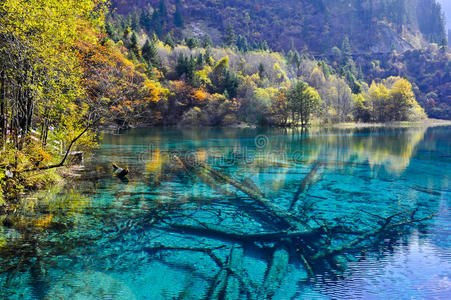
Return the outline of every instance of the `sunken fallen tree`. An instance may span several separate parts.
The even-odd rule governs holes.
[[[93,245],[98,238],[106,241],[100,246],[115,248],[117,242],[124,246],[131,239],[133,247],[139,245],[133,258],[142,257],[142,252],[149,261],[157,260],[174,265],[173,254],[189,258],[191,254],[202,255],[213,275],[205,278],[208,288],[198,294],[205,299],[266,299],[279,298],[286,283],[314,280],[325,272],[334,276],[343,276],[349,262],[374,249],[387,246],[387,239],[393,242],[400,233],[409,231],[417,225],[433,218],[437,213],[411,207],[379,214],[361,208],[360,217],[352,219],[341,218],[337,220],[321,218],[310,201],[317,198],[308,197],[309,189],[318,182],[318,176],[328,165],[317,161],[305,168],[292,188],[292,199],[283,204],[270,198],[249,178],[229,175],[226,168],[213,167],[202,161],[191,162],[188,155],[168,152],[167,166],[161,166],[166,178],[158,180],[183,180],[192,182],[195,187],[201,189],[207,187],[215,191],[215,195],[207,198],[201,196],[184,198],[178,192],[170,201],[158,203],[145,201],[132,215],[126,210],[115,210],[109,218],[104,216],[110,211],[104,208],[87,212],[93,215],[92,220],[104,219],[103,233],[91,237]],[[28,247],[18,244],[17,249],[1,250],[4,258],[12,257],[5,265],[0,264],[1,269],[9,273],[8,282],[13,281],[15,276],[23,269],[32,266],[44,275],[47,261],[58,254],[55,249],[65,249],[69,254],[79,242],[85,247],[88,239],[77,237],[69,242],[65,240],[60,243],[51,239],[49,243],[32,244]],[[159,189],[155,191],[118,191],[117,198],[132,203],[144,199],[150,199]],[[259,257],[262,274],[257,276],[249,270],[249,257]],[[106,259],[116,263],[123,253],[108,253]],[[12,217],[4,218],[3,225],[9,227],[18,222]],[[50,226],[71,230],[71,224],[58,224],[56,219]],[[294,266],[303,270],[298,274],[293,271]],[[200,262],[191,260],[196,270]],[[164,188],[165,184],[160,184],[158,188]]]
[[[169,160],[174,164],[172,168],[175,172],[184,173],[186,180],[197,180],[224,195],[223,201],[227,203],[227,211],[233,209],[236,223],[240,217],[246,218],[255,225],[253,230],[238,229],[233,222],[226,222],[223,216],[226,212],[224,206],[210,207],[202,212],[215,215],[218,221],[206,223],[203,217],[197,216],[197,211],[175,209],[153,225],[160,230],[196,238],[213,240],[221,244],[220,248],[183,246],[164,246],[160,244],[145,249],[151,256],[156,253],[176,251],[192,251],[205,253],[220,269],[212,282],[206,299],[271,299],[287,276],[289,265],[294,262],[302,266],[312,280],[326,268],[336,275],[342,275],[349,262],[368,250],[380,247],[388,237],[411,229],[413,225],[432,219],[438,212],[421,212],[417,209],[407,209],[383,216],[361,210],[361,214],[367,216],[365,227],[345,220],[331,222],[315,216],[314,211],[307,212],[308,206],[301,204],[309,187],[315,183],[315,176],[325,164],[318,162],[313,163],[305,178],[300,178],[299,185],[293,194],[293,198],[285,209],[270,199],[249,179],[237,180],[219,169],[198,161],[194,163],[178,153]],[[258,284],[249,279],[250,275],[243,269],[243,256],[249,248],[266,253],[267,266],[264,277]],[[223,251],[225,247],[229,252],[220,258],[214,251]]]

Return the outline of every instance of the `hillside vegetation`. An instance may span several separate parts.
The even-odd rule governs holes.
[[[352,57],[355,62],[353,73],[357,74],[360,68],[366,83],[392,76],[400,76],[409,79],[412,83],[419,102],[432,117],[451,119],[451,101],[449,92],[451,89],[450,58],[446,51],[446,37],[443,18],[440,5],[434,0],[362,0],[282,1],[276,0],[254,1],[141,0],[137,1],[116,0],[112,2],[116,12],[111,17],[116,20],[123,18],[122,25],[129,24],[132,30],[155,34],[163,41],[169,33],[174,41],[182,41],[187,37],[194,37],[199,40],[210,39],[214,45],[236,48],[241,51],[260,49],[285,52],[293,51],[314,56],[317,59],[326,61],[338,72],[344,75],[343,64],[343,55]],[[344,46],[346,53],[341,52]]]
[[[21,192],[60,180],[54,170],[69,163],[72,151],[85,151],[97,146],[96,130],[108,126],[116,129],[148,125],[184,125],[213,126],[244,125],[305,126],[311,123],[410,121],[427,117],[417,100],[437,116],[450,118],[450,60],[445,48],[429,43],[425,49],[368,56],[355,55],[354,35],[344,35],[339,45],[332,47],[330,55],[318,55],[308,50],[298,50],[296,44],[287,51],[274,51],[271,40],[253,39],[250,31],[248,37],[237,33],[244,28],[238,24],[227,25],[220,43],[215,41],[216,36],[189,34],[189,21],[198,18],[195,12],[189,13],[190,4],[198,3],[197,9],[214,9],[223,1],[218,1],[207,7],[196,1],[159,1],[126,15],[111,12],[105,1],[93,0],[74,1],[6,0],[0,6],[0,203],[5,199],[15,198]],[[330,6],[306,5],[305,10],[327,11]],[[224,15],[231,6],[244,10],[238,2],[232,1],[220,10]],[[286,6],[301,5],[304,1],[290,2]],[[282,3],[278,1],[267,1],[268,6]],[[119,8],[131,3],[121,1]],[[266,7],[260,3],[262,14]]]
[[[121,14],[137,13],[141,10],[164,7],[164,11],[157,14],[150,13],[151,23],[143,22],[147,29],[151,28],[163,34],[178,28],[192,29],[198,37],[218,31],[224,36],[229,26],[239,35],[243,35],[252,42],[267,42],[273,50],[308,49],[316,54],[326,54],[335,46],[339,46],[347,35],[356,52],[368,52],[385,53],[394,50],[399,51],[416,48],[422,44],[422,38],[426,41],[440,44],[446,42],[446,33],[443,25],[444,21],[439,4],[434,0],[322,0],[315,1],[299,0],[265,0],[261,1],[213,0],[140,0],[136,1],[112,0],[113,5]],[[214,36],[214,40],[221,41],[221,37]]]

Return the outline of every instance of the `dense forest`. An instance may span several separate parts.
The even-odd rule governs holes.
[[[144,125],[203,125],[212,126],[244,124],[282,126],[307,125],[311,123],[412,121],[425,118],[426,114],[420,104],[434,117],[451,118],[450,55],[447,51],[440,8],[434,1],[419,0],[415,12],[403,1],[320,1],[310,4],[306,1],[264,1],[258,4],[254,1],[136,1],[114,1],[110,8],[104,0],[63,1],[33,0],[5,0],[0,6],[0,152],[0,188],[6,197],[55,179],[58,175],[53,171],[64,165],[76,150],[88,150],[96,146],[96,129],[105,127],[122,128]],[[368,47],[378,41],[387,42],[387,34],[393,38],[389,43],[396,49]],[[41,170],[51,170],[34,177],[28,175]],[[407,46],[403,45],[409,35],[414,40]],[[353,22],[340,22],[345,18]]]
[[[147,30],[154,30],[158,34],[170,31],[176,27],[180,28],[179,35],[192,31],[201,35],[209,34],[215,42],[221,43],[223,35],[230,25],[237,33],[257,42],[267,41],[271,48],[278,51],[294,48],[299,49],[307,48],[316,54],[325,54],[335,46],[340,46],[344,38],[348,36],[356,52],[388,52],[412,49],[424,43],[419,35],[423,36],[427,42],[446,43],[446,34],[440,6],[435,0],[342,0],[299,1],[291,0],[238,1],[234,0],[223,1],[175,0],[141,0],[137,1],[113,0],[113,5],[120,14],[138,14],[142,8],[149,17],[143,23]],[[155,13],[151,8],[164,8]]]
[[[239,50],[258,49],[269,49],[286,53],[296,50],[302,54],[310,54],[318,60],[326,61],[337,71],[341,71],[341,49],[345,40],[349,41],[348,54],[354,59],[356,67],[363,70],[363,77],[366,82],[378,81],[390,76],[402,76],[412,82],[417,100],[431,117],[451,119],[451,83],[449,56],[445,48],[446,42],[445,22],[440,5],[436,0],[360,0],[284,1],[228,1],[164,0],[142,0],[138,1],[116,0],[112,2],[114,10],[113,19],[125,17],[132,30],[142,29],[149,34],[155,33],[162,41],[169,32],[173,38],[180,41],[187,37],[195,37],[200,40],[207,38],[211,39],[214,45],[221,46],[235,45]]]

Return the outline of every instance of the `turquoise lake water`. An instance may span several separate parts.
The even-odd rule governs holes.
[[[451,299],[451,126],[437,127],[340,129],[334,128],[313,128],[307,131],[287,129],[163,129],[159,128],[130,130],[117,135],[104,135],[100,148],[86,162],[80,177],[65,186],[56,186],[23,200],[16,217],[33,219],[36,226],[3,225],[0,229],[0,299],[354,299]],[[112,162],[128,168],[131,173],[123,181],[113,175]]]

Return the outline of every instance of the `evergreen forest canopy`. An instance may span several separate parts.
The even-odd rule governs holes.
[[[313,120],[329,123],[350,121],[377,122],[420,120],[426,117],[424,107],[432,116],[451,118],[450,83],[451,63],[444,39],[440,7],[435,1],[418,0],[417,18],[405,1],[348,1],[352,12],[362,17],[357,18],[335,1],[319,1],[309,4],[305,1],[264,1],[258,5],[253,1],[132,1],[138,6],[131,11],[124,11],[123,7],[130,7],[130,1],[113,1],[113,11],[105,0],[4,0],[0,6],[0,128],[1,134],[0,187],[7,196],[45,181],[50,182],[55,174],[47,172],[44,179],[29,178],[26,174],[34,171],[52,169],[64,165],[70,151],[96,147],[94,130],[100,125],[113,125],[120,128],[141,125],[233,125],[242,123],[273,126],[306,125]],[[393,48],[411,36],[411,43],[400,51],[375,50],[369,47],[391,35]],[[349,29],[338,26],[340,18],[350,18]],[[281,7],[285,3],[279,15],[269,12]]]

